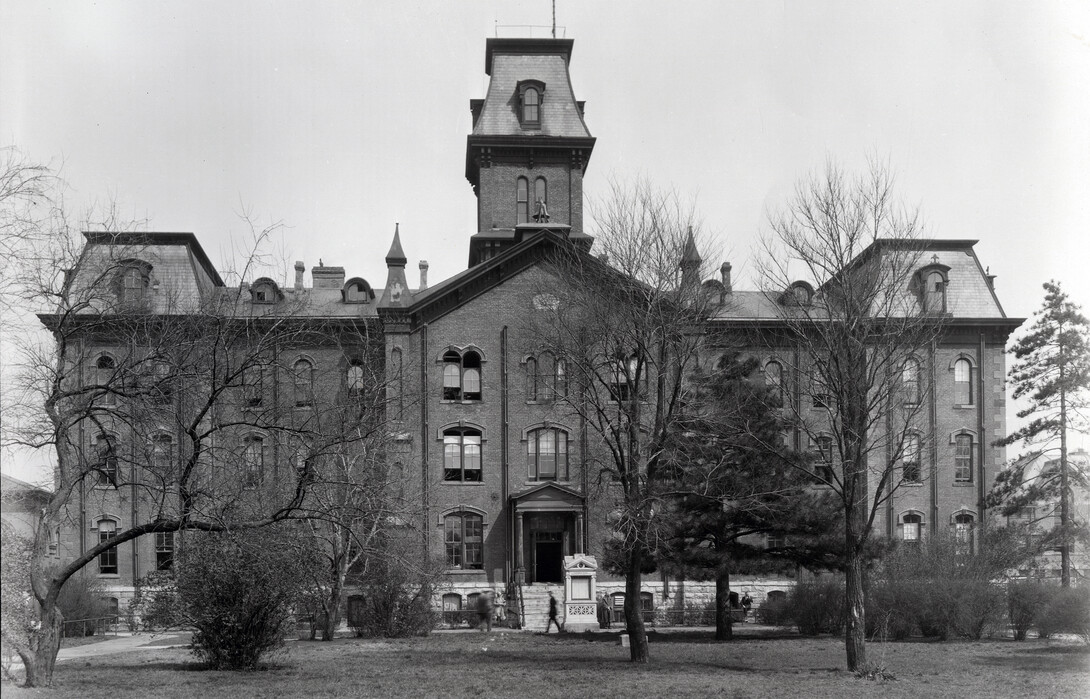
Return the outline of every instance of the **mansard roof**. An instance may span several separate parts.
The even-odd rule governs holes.
[[[576,100],[572,89],[568,66],[573,43],[572,39],[507,39],[493,38],[486,41],[486,71],[491,77],[489,88],[473,127],[473,136],[512,136],[534,138],[592,138],[583,118],[581,106]],[[531,131],[524,129],[519,119],[518,84],[528,79],[546,84],[541,106],[540,127]]]

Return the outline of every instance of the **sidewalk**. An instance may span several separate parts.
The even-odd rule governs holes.
[[[115,638],[95,643],[60,649],[57,659],[57,663],[78,659],[127,652],[147,648],[171,648],[189,645],[189,633],[171,633],[145,633],[139,634],[121,633]],[[16,655],[12,660],[11,670],[22,670],[22,662]]]

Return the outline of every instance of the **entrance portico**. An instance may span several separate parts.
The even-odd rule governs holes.
[[[511,501],[514,520],[514,566],[516,580],[522,583],[562,583],[564,578],[563,557],[584,553],[584,498],[578,492],[554,483],[547,483],[511,496]]]

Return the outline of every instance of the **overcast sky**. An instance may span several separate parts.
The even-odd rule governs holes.
[[[584,185],[588,197],[604,192],[608,179],[641,176],[695,197],[704,222],[733,261],[738,287],[752,286],[747,261],[769,210],[782,204],[796,180],[832,157],[857,169],[872,151],[890,159],[903,201],[920,207],[932,237],[979,239],[978,256],[997,276],[997,291],[1009,316],[1028,316],[1040,305],[1042,281],[1059,279],[1079,303],[1090,303],[1090,2],[581,2],[557,0],[558,36],[576,39],[570,69],[577,99],[586,100],[586,122],[597,141]],[[411,270],[427,258],[433,283],[464,269],[475,222],[474,196],[463,174],[470,99],[485,96],[484,42],[498,31],[501,36],[548,35],[551,1],[283,2],[80,2],[0,0],[0,144],[15,144],[35,159],[63,166],[73,208],[115,197],[133,217],[150,219],[149,230],[194,231],[214,262],[222,260],[247,234],[238,212],[248,209],[261,223],[284,222],[283,258],[343,266],[377,285],[385,283],[384,257],[397,221]]]

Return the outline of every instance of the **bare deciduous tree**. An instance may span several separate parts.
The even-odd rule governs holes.
[[[894,198],[893,179],[887,166],[873,161],[868,172],[855,178],[829,162],[824,171],[799,183],[784,209],[770,216],[770,229],[759,264],[760,286],[778,310],[775,328],[760,337],[784,359],[785,377],[795,377],[812,399],[814,411],[790,400],[786,406],[795,424],[818,451],[815,479],[835,495],[844,523],[844,562],[847,596],[845,634],[848,669],[856,670],[866,665],[864,618],[865,551],[880,509],[902,482],[900,465],[907,451],[921,449],[913,434],[926,441],[931,438],[919,417],[929,386],[921,379],[920,362],[940,335],[943,314],[929,312],[913,292],[921,250],[918,212],[901,207]],[[794,282],[801,277],[814,285]]]
[[[655,517],[664,510],[659,474],[667,441],[679,421],[686,390],[685,373],[693,367],[701,340],[699,329],[704,316],[693,210],[674,192],[660,192],[644,180],[627,187],[616,183],[595,209],[597,259],[574,247],[560,248],[549,264],[551,273],[566,283],[548,289],[557,301],[554,310],[535,314],[531,340],[563,361],[571,390],[558,397],[590,428],[590,465],[596,466],[605,499],[613,499],[614,525],[612,546],[618,553],[626,581],[625,612],[633,662],[647,662],[648,649],[640,607],[641,577],[659,543],[660,530]]]

